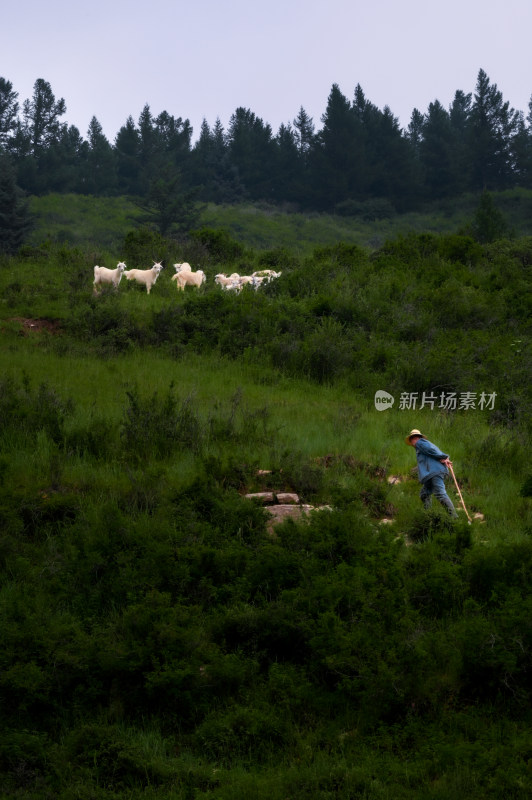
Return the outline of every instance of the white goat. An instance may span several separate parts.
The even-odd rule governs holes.
[[[271,269],[266,269],[262,270],[259,270],[252,273],[252,277],[257,278],[265,278],[269,284],[272,279],[280,277],[282,273],[282,271],[277,272]]]
[[[240,291],[241,287],[239,282],[240,280],[240,275],[237,273],[233,273],[232,275],[228,276],[222,273],[215,276],[215,282],[222,287],[225,291]]]
[[[251,276],[246,275],[244,276],[240,276],[238,279],[238,283],[241,289],[246,285],[252,285],[253,283],[253,277]]]
[[[163,268],[161,263],[154,263],[154,265],[151,269],[145,270],[133,269],[124,271],[124,274],[127,280],[134,280],[139,283],[146,286],[147,294],[149,294],[161,271]]]
[[[191,265],[187,262],[184,262],[180,263],[176,263],[173,265],[176,271],[176,273],[185,272],[192,272],[192,270]]]
[[[194,272],[190,271],[178,271],[171,279],[176,281],[176,288],[184,291],[185,286],[189,286],[200,287],[206,280],[205,274],[201,269]]]
[[[116,269],[112,270],[105,267],[97,266],[99,265],[94,266],[94,280],[93,282],[94,292],[97,293],[97,286],[108,284],[113,286],[116,291],[126,267],[125,262],[118,262]]]

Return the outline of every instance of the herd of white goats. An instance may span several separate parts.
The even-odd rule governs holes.
[[[153,268],[144,270],[136,269],[128,270],[124,262],[119,262],[114,270],[99,266],[94,266],[94,292],[97,293],[102,287],[111,286],[117,290],[123,274],[128,280],[132,280],[146,287],[148,295],[163,268],[161,263],[154,263]],[[222,273],[215,275],[215,281],[222,289],[239,293],[245,285],[251,285],[256,291],[264,282],[268,283],[273,279],[279,277],[282,273],[269,269],[255,271],[252,275],[241,275],[234,273],[228,276]],[[175,273],[170,280],[176,281],[176,288],[183,291],[186,286],[200,287],[206,280],[206,274],[201,270],[193,271],[188,262],[174,264]]]

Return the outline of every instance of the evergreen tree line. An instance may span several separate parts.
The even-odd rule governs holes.
[[[480,69],[474,93],[456,92],[448,109],[435,99],[424,114],[415,108],[405,130],[387,105],[381,110],[367,99],[359,84],[351,101],[333,84],[319,130],[302,106],[292,123],[281,125],[278,132],[247,108],[236,108],[226,131],[218,118],[212,127],[204,120],[195,143],[190,121],[164,111],[155,117],[146,103],[136,123],[130,115],[111,144],[96,117],[92,117],[85,140],[76,127],[61,120],[67,110],[64,99],[56,99],[49,83],[42,79],[35,81],[33,95],[21,105],[10,81],[0,77],[0,172],[14,169],[18,186],[27,193],[69,192],[101,195],[132,195],[161,210],[179,197],[183,209],[193,197],[203,202],[230,203],[245,200],[289,204],[298,208],[374,217],[414,209],[424,202],[452,198],[465,192],[496,191],[514,187],[532,188],[532,95],[527,115],[510,107],[495,83]],[[162,226],[167,228],[178,215],[174,209]]]

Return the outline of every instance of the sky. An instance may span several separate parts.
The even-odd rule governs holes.
[[[21,104],[32,97],[36,79],[48,81],[57,100],[63,97],[67,111],[61,120],[77,127],[85,139],[92,116],[97,118],[111,144],[130,115],[136,123],[146,103],[154,117],[163,111],[190,121],[196,141],[204,118],[212,128],[218,117],[226,130],[237,107],[249,109],[277,132],[280,125],[292,123],[302,106],[319,131],[333,83],[351,101],[359,83],[367,99],[381,109],[387,105],[405,129],[415,107],[424,114],[435,99],[448,108],[457,90],[474,93],[479,69],[483,69],[512,107],[527,114],[532,91],[532,1],[520,0],[447,0],[442,4],[424,0],[257,0],[150,0],[93,0],[89,3],[75,3],[70,0],[29,0],[3,8],[0,56],[0,76],[11,82]]]

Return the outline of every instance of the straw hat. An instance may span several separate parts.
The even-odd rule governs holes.
[[[412,429],[411,431],[405,439],[405,441],[407,445],[411,445],[411,440],[410,442],[411,437],[416,436],[418,436],[425,439],[426,437],[417,429]]]

